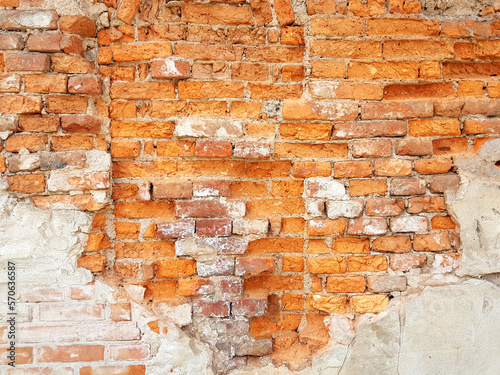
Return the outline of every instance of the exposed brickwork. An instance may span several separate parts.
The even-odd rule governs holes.
[[[458,189],[459,181],[454,168],[454,155],[475,152],[482,143],[500,133],[500,85],[496,79],[500,65],[499,23],[490,17],[480,20],[439,20],[421,16],[420,1],[307,0],[307,14],[298,14],[289,0],[226,1],[222,4],[142,2],[138,0],[104,1],[115,26],[105,27],[82,15],[62,16],[38,3],[29,10],[17,10],[19,1],[0,2],[0,132],[6,135],[0,144],[0,170],[12,193],[45,209],[77,209],[94,213],[93,227],[77,264],[116,282],[145,286],[145,302],[191,303],[194,313],[213,319],[244,317],[253,345],[220,349],[237,357],[269,355],[278,363],[291,363],[285,352],[293,346],[300,364],[327,342],[317,339],[328,332],[318,317],[331,313],[378,313],[388,305],[390,293],[406,290],[406,273],[430,265],[436,252],[454,258],[460,245],[456,228],[447,211],[443,192]],[[147,360],[150,349],[139,343],[140,333],[131,324],[128,304],[98,305],[90,290],[74,288],[62,296],[43,291],[41,301],[59,301],[57,305],[39,304],[39,318],[26,326],[24,363],[84,362],[79,374],[109,373],[144,374],[144,365],[126,365],[127,360]],[[98,322],[103,332],[67,327],[76,316]],[[49,331],[61,339],[46,347],[47,321],[59,323]],[[307,330],[315,330],[316,338],[306,336]],[[31,19],[23,24],[21,14]]]

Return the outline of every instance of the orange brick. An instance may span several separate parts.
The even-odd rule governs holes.
[[[309,272],[316,274],[330,274],[345,273],[347,270],[345,257],[336,256],[338,257],[323,257],[307,258],[307,267]]]
[[[8,152],[19,152],[22,148],[26,148],[28,151],[33,152],[45,150],[47,146],[48,141],[48,137],[43,135],[14,134],[9,137],[5,143],[5,150]]]
[[[349,195],[353,197],[375,194],[381,195],[385,195],[387,191],[387,184],[386,180],[351,180],[349,183]]]
[[[302,85],[278,85],[258,83],[249,83],[247,86],[247,90],[251,91],[251,99],[258,100],[297,99],[302,96]]]
[[[189,276],[195,274],[196,263],[194,260],[186,259],[170,259],[166,260],[157,260],[157,277],[162,278],[175,278]]]
[[[30,132],[55,132],[58,130],[60,123],[60,117],[56,116],[41,115],[33,115],[31,116],[27,115],[19,116],[19,126],[20,130]]]
[[[91,194],[80,194],[76,195],[67,195],[45,196],[35,196],[31,197],[33,204],[38,207],[45,209],[69,209],[73,210],[75,209],[85,211],[99,211],[105,208],[106,205],[101,203],[96,202]]]
[[[302,81],[305,77],[304,67],[301,65],[285,65],[282,67],[282,71],[281,73],[283,82],[295,82]]]
[[[347,311],[347,298],[344,296],[318,295],[306,295],[306,309],[310,311],[320,311],[328,313],[336,313],[345,314]]]
[[[400,253],[409,252],[411,249],[411,241],[410,237],[404,236],[388,236],[384,237],[380,237],[375,239],[372,246],[372,251],[383,252]]]
[[[80,369],[80,375],[101,375],[105,374],[124,375],[144,375],[146,371],[145,365],[127,365],[122,366],[85,366]],[[135,358],[127,357],[126,360],[135,359],[143,359],[141,358]]]
[[[311,56],[315,56],[331,58],[369,59],[380,59],[382,56],[382,43],[380,42],[365,41],[321,40],[311,40],[310,52]]]
[[[45,179],[44,175],[40,174],[32,174],[30,175],[23,175],[11,176],[7,177],[7,181],[11,190],[20,192],[25,193],[37,193],[45,191]]]
[[[450,216],[435,216],[431,219],[432,229],[435,230],[447,230],[445,229],[453,230],[457,227],[456,226]]]
[[[252,16],[248,7],[236,7],[228,5],[216,5],[194,4],[182,4],[181,8],[182,22],[202,24],[213,24],[242,25],[246,24],[249,25],[253,24]]]
[[[247,164],[246,169],[246,173],[247,177],[251,178],[274,177],[287,177],[290,175],[291,163],[290,161],[273,161],[267,162],[266,160],[262,162],[252,162]]]
[[[297,330],[298,327],[302,320],[302,315],[290,314],[284,314],[272,320],[267,316],[258,317],[253,319],[250,323],[250,332],[254,338],[261,339],[272,338],[273,334],[280,332],[284,332],[288,331],[292,332]]]
[[[163,58],[169,58],[172,54],[172,50],[171,43],[144,43],[135,45],[119,44],[115,44],[110,47],[113,59],[117,62],[125,62],[147,60]],[[100,53],[104,49],[100,48]]]
[[[79,35],[83,37],[96,37],[96,26],[94,21],[87,17],[81,16],[62,16],[59,20],[59,24],[60,30],[64,33],[75,34]]]
[[[121,239],[125,238],[132,239],[136,239],[139,237],[140,225],[139,223],[119,222],[115,222],[116,236],[117,239]]]
[[[256,119],[260,118],[261,111],[263,107],[263,103],[253,102],[242,102],[234,101],[231,103],[230,116],[234,118],[247,118]]]
[[[214,294],[214,288],[213,284],[211,280],[197,277],[191,277],[193,278],[180,279],[178,282],[178,287],[177,294],[180,296],[189,296],[209,294]]]
[[[295,26],[293,27],[287,27],[281,28],[281,44],[284,45],[305,45],[303,33],[304,35],[304,28],[300,26]]]
[[[282,271],[285,272],[303,272],[304,268],[304,259],[303,257],[295,256],[283,256],[282,261]]]
[[[283,180],[279,181],[272,181],[271,195],[275,197],[298,197],[302,196],[304,190],[304,186],[302,181],[287,180]]]
[[[310,83],[309,84],[309,90],[313,98],[324,99],[356,99],[379,100],[383,99],[383,85],[376,83],[366,83],[344,82],[335,82],[315,81]]]
[[[370,248],[370,240],[365,238],[345,237],[340,238],[333,238],[332,243],[332,253],[337,254],[355,253],[358,254],[368,253]]]
[[[92,255],[80,256],[77,261],[77,266],[85,268],[91,271],[92,272],[100,272],[104,270],[107,261],[105,256],[100,254],[98,255]]]
[[[349,3],[349,9],[355,16],[364,17],[378,15],[385,13],[385,0],[368,0],[365,2],[361,0],[351,0]]]
[[[435,174],[446,173],[452,168],[453,164],[450,158],[439,158],[425,159],[415,160],[415,166],[414,168],[416,172],[423,174]]]
[[[283,311],[303,310],[304,308],[304,304],[303,295],[299,294],[295,294],[285,293],[282,295],[281,302],[281,307]]]
[[[372,272],[383,271],[387,270],[388,266],[386,257],[383,255],[368,255],[366,256],[349,256],[347,261],[348,267],[349,272]]]
[[[155,300],[163,300],[175,298],[176,296],[177,280],[156,280],[158,281],[147,282],[142,284],[146,289],[144,296],[147,298],[151,298]]]
[[[378,313],[384,310],[389,303],[389,298],[385,295],[361,295],[357,296],[352,296],[349,301],[351,313]]]
[[[332,124],[322,123],[294,123],[288,124],[280,124],[279,127],[280,134],[282,139],[305,140],[329,140],[331,135],[332,128]]]
[[[349,36],[365,36],[365,24],[364,20],[352,18],[315,18],[311,20],[311,35],[324,36],[340,36],[344,37]]]
[[[330,293],[361,293],[365,292],[366,286],[366,282],[364,277],[356,277],[328,276],[326,283],[326,291]]]
[[[85,248],[85,252],[94,252],[102,250],[106,250],[110,248],[111,244],[110,243],[108,235],[104,232],[100,232],[98,233],[93,233],[89,234],[87,241],[86,247]]]
[[[225,117],[227,112],[227,102],[221,101],[192,102],[188,103],[185,101],[152,101],[149,106],[149,113],[151,117],[167,117],[176,116],[199,117]]]
[[[140,153],[140,141],[111,141],[111,155],[116,158],[138,157]]]
[[[245,49],[246,60],[253,62],[283,63],[301,63],[303,60],[304,48],[288,47],[249,47]]]
[[[381,18],[379,19],[370,19],[367,23],[367,32],[369,36],[415,36],[437,37],[439,34],[439,20],[405,19],[385,19]]]
[[[251,277],[245,280],[244,287],[245,293],[248,293],[250,295],[258,295],[272,291],[289,290],[303,290],[304,284],[303,276],[291,276],[269,275],[264,276],[257,276]]]
[[[4,114],[32,114],[41,113],[42,109],[42,97],[9,95],[0,97],[0,112]]]
[[[290,198],[286,199],[275,199],[255,200],[247,202],[246,209],[246,217],[251,218],[267,218],[274,215],[286,215],[303,214],[305,210],[304,203],[302,198]]]
[[[129,258],[146,259],[153,259],[169,257],[173,257],[175,254],[175,242],[171,241],[157,241],[153,242],[135,242],[119,243],[115,245],[116,258],[119,259]]]
[[[281,143],[277,142],[275,145],[275,157],[280,158],[346,158],[348,154],[348,148],[346,143],[325,143],[319,144],[297,143]]]
[[[52,55],[52,69],[54,72],[70,74],[91,74],[94,69],[94,63],[88,61],[84,58],[80,56],[56,55]]]
[[[0,92],[3,93],[9,92],[16,93],[20,92],[21,86],[21,76],[17,74],[1,74],[0,72]]]
[[[391,59],[412,58],[412,59],[419,58],[432,58],[439,59],[454,58],[454,52],[453,43],[450,41],[438,41],[416,40],[399,40],[397,41],[384,41],[384,51],[383,53],[384,59]]]
[[[339,61],[317,60],[311,60],[310,62],[312,70],[310,77],[315,78],[345,78],[346,72],[346,67],[344,62]]]
[[[457,119],[438,119],[436,120],[409,120],[409,135],[416,137],[443,136],[461,135],[460,125],[460,121]]]
[[[398,61],[376,62],[363,62],[353,61],[348,64],[347,75],[349,79],[414,79],[418,78],[419,72],[419,67],[418,62],[412,61]]]
[[[407,176],[411,175],[412,171],[412,164],[410,160],[396,159],[386,159],[382,160],[376,160],[374,166],[374,176]]]
[[[52,136],[52,142],[51,147],[52,151],[80,150],[91,150],[93,147],[93,137],[87,136]]]
[[[178,83],[179,98],[189,98],[193,99],[210,98],[243,98],[243,91],[244,87],[243,83],[238,82],[224,81],[201,82],[191,81],[188,82],[182,81]]]
[[[117,137],[134,138],[138,137],[143,138],[172,138],[175,126],[175,123],[170,121],[125,121],[113,120],[111,123],[111,137]]]
[[[308,223],[308,235],[313,236],[323,236],[336,235],[340,235],[344,233],[346,228],[346,224],[344,220],[332,220],[324,219],[322,220],[310,220]]]

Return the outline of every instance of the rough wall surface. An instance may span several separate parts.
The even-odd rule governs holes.
[[[497,374],[499,342],[500,206],[500,140],[500,84],[499,3],[490,1],[349,0],[175,2],[127,0],[86,1],[0,0],[0,259],[3,270],[13,261],[17,271],[17,368],[9,367],[9,326],[0,327],[1,375],[14,374],[341,374]],[[0,276],[2,301],[7,297],[7,270]],[[1,310],[2,324],[8,320],[7,310]]]

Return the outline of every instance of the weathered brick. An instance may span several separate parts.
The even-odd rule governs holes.
[[[391,181],[390,194],[393,195],[418,195],[425,194],[426,190],[426,185],[424,180],[418,179],[395,179]]]
[[[388,236],[384,237],[379,237],[373,241],[372,249],[373,251],[382,252],[400,253],[409,252],[411,249],[411,241],[410,237],[402,236]]]
[[[421,101],[393,101],[385,103],[386,102],[380,103],[372,102],[361,105],[361,116],[363,120],[370,119],[400,119],[426,117],[433,117],[433,106],[432,102],[419,100]]]
[[[386,219],[380,218],[361,218],[349,220],[347,233],[351,235],[382,235],[386,233],[388,229]]]
[[[246,209],[246,217],[259,219],[260,218],[267,218],[271,216],[285,214],[283,215],[303,214],[305,209],[303,200],[300,198],[287,198],[283,199],[277,199],[255,200],[247,202]]]
[[[451,158],[441,157],[443,158],[424,159],[416,160],[414,168],[416,172],[423,174],[439,174],[448,172],[452,168],[453,164]]]
[[[308,223],[308,235],[313,236],[341,235],[345,232],[346,224],[344,220],[310,220]]]
[[[70,34],[75,34],[79,35],[83,37],[87,37],[91,38],[96,36],[96,26],[94,21],[87,17],[83,16],[62,16],[59,20],[59,27],[62,32]]]
[[[67,77],[63,75],[49,74],[44,74],[30,75],[26,74],[25,77],[25,88],[26,92],[53,93],[67,93]]]
[[[138,61],[162,58],[169,58],[172,54],[172,50],[171,43],[144,43],[133,45],[119,44],[115,44],[111,46],[112,56],[115,62],[121,62]]]
[[[17,74],[0,74],[0,93],[16,93],[20,92],[21,86],[21,76]]]
[[[412,169],[412,164],[410,160],[396,159],[386,159],[382,160],[376,160],[374,166],[374,176],[407,176],[411,175]]]
[[[193,236],[195,231],[195,220],[183,220],[181,221],[167,222],[161,223],[157,225],[157,237],[161,239],[183,238]]]
[[[380,42],[367,41],[329,40],[311,40],[310,52],[311,56],[315,56],[331,58],[369,59],[380,59],[382,56],[382,43]]]
[[[23,49],[24,45],[24,41],[22,37],[19,35],[1,35],[0,38],[0,50],[19,50]],[[28,44],[29,46],[29,41]]]
[[[390,256],[390,268],[395,271],[401,271],[405,272],[410,270],[413,268],[420,268],[427,264],[427,257],[422,254],[397,254]]]
[[[468,153],[468,143],[466,137],[460,137],[456,138],[450,138],[436,139],[432,141],[433,143],[434,155],[460,154],[464,154]]]
[[[348,64],[347,73],[347,77],[351,79],[414,79],[418,78],[419,72],[419,67],[418,62],[408,61],[366,62],[353,61]]]
[[[24,30],[36,28],[40,29],[51,30],[57,29],[57,24],[58,16],[56,11],[52,10],[43,11],[41,10],[0,10],[0,28],[8,30]]]
[[[413,242],[413,249],[416,251],[440,251],[447,250],[451,249],[451,246],[448,233],[444,231],[436,233],[423,235],[415,235]]]

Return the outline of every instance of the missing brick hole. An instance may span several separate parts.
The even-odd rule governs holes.
[[[500,160],[496,162],[495,165],[500,168]]]

